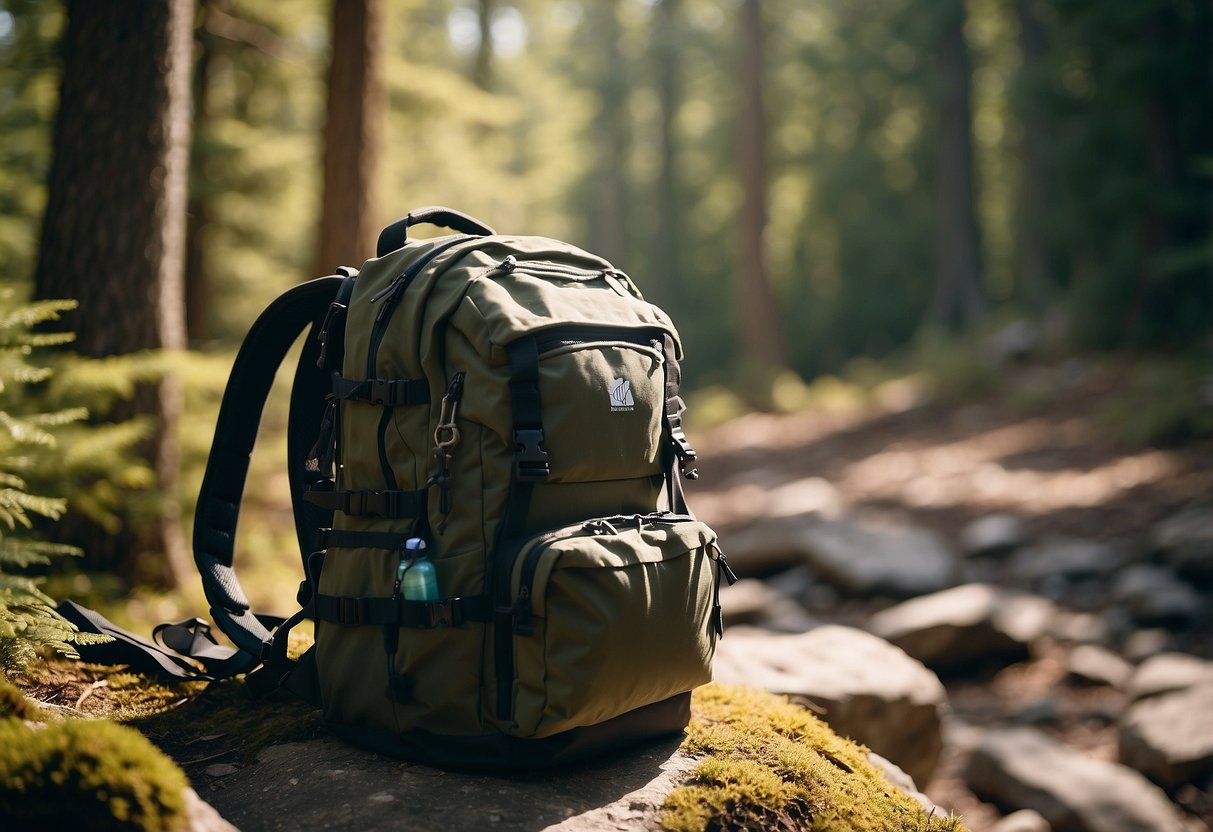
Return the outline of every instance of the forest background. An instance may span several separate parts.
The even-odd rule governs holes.
[[[871,390],[887,379],[932,371],[937,387],[965,395],[993,334],[1030,333],[1029,343],[1058,354],[1131,354],[1139,373],[1126,381],[1139,441],[1183,441],[1212,434],[1213,281],[1213,8],[1197,0],[852,0],[478,0],[65,0],[0,0],[0,417],[0,572],[35,567],[67,550],[44,539],[82,547],[86,571],[59,575],[51,594],[126,600],[118,619],[163,620],[201,605],[184,539],[226,374],[242,335],[266,303],[292,284],[368,258],[380,226],[422,204],[449,204],[504,231],[562,237],[609,257],[675,317],[685,341],[687,386],[698,390],[700,424],[748,409],[813,405],[814,391]],[[252,598],[286,613],[297,572],[281,462],[283,406],[271,405],[258,454],[238,550],[257,553]]]

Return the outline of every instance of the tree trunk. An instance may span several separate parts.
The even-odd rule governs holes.
[[[67,0],[68,19],[63,37],[64,67],[35,283],[38,298],[68,297],[78,299],[81,308],[64,323],[77,333],[76,350],[87,356],[120,355],[151,348],[182,349],[185,345],[183,262],[190,118],[189,93],[193,19],[193,0],[147,0],[119,3]],[[114,569],[125,577],[177,585],[192,570],[182,533],[177,496],[178,454],[176,427],[182,404],[181,386],[171,378],[140,391],[130,410],[152,416],[157,427],[146,451],[156,474],[161,506],[155,528],[133,529],[129,517],[121,536],[107,537],[79,522],[69,522],[63,530],[88,552],[89,566]],[[145,555],[155,552],[163,558],[154,564]]]
[[[598,163],[590,196],[591,226],[589,236],[592,249],[615,263],[625,263],[628,250],[626,219],[628,196],[626,169],[630,140],[627,109],[628,84],[621,52],[621,31],[618,0],[606,0],[598,5],[599,16],[596,21],[597,42],[601,45],[600,59],[602,63],[599,91],[600,108],[594,120],[593,144]]]
[[[200,26],[194,67],[192,95],[194,110],[194,148],[191,153],[190,178],[191,184],[188,197],[185,266],[186,324],[190,347],[198,347],[210,338],[211,288],[206,238],[212,217],[211,202],[206,185],[206,172],[202,168],[203,159],[198,149],[210,123],[212,102],[210,77],[216,51],[216,37],[208,31],[205,21],[212,11],[226,4],[221,0],[199,0],[200,13],[204,23]]]
[[[324,132],[323,193],[318,251],[314,274],[331,274],[339,265],[358,265],[375,254],[375,244],[380,228],[377,197],[378,166],[381,149],[384,96],[381,74],[382,50],[382,0],[333,0],[332,49],[327,98],[327,118]]]
[[[657,80],[660,111],[660,167],[657,186],[657,232],[655,236],[652,260],[656,277],[661,283],[666,303],[679,301],[685,290],[682,274],[681,207],[681,180],[678,169],[679,153],[677,130],[677,116],[682,104],[682,81],[678,39],[682,10],[682,0],[661,0],[657,8],[658,17],[655,35]]]
[[[736,300],[741,316],[740,343],[744,359],[772,368],[787,366],[786,352],[778,310],[768,275],[768,264],[764,237],[767,219],[766,150],[766,118],[763,96],[763,28],[761,0],[742,0],[741,38],[739,152],[743,201],[740,219],[741,259],[737,273]]]
[[[1034,0],[1015,0],[1019,25],[1019,42],[1022,64],[1021,72],[1027,79],[1026,89],[1022,89],[1018,109],[1022,133],[1020,190],[1017,211],[1017,231],[1019,242],[1019,278],[1015,293],[1025,307],[1036,313],[1044,312],[1053,282],[1052,254],[1044,225],[1049,203],[1045,169],[1044,150],[1048,139],[1042,111],[1038,101],[1040,93],[1031,76],[1040,72],[1046,51],[1045,35]]]
[[[490,90],[493,83],[493,64],[494,48],[492,30],[492,18],[495,4],[495,0],[478,0],[477,10],[480,39],[477,50],[473,72],[473,82],[482,90]]]
[[[930,310],[930,322],[949,330],[967,329],[977,323],[987,314],[988,302],[982,285],[979,234],[975,208],[970,91],[970,61],[964,35],[964,8],[962,0],[954,0],[942,25],[939,43],[938,67],[943,91],[939,111],[939,134],[936,169],[936,283]]]

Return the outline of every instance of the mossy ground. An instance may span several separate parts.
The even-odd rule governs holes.
[[[840,737],[809,712],[781,697],[751,689],[713,684],[695,691],[685,750],[701,758],[692,783],[675,791],[667,800],[661,825],[672,832],[699,832],[703,830],[813,830],[817,832],[966,832],[959,818],[928,814],[917,801],[891,785],[881,770],[870,764],[866,749]]]

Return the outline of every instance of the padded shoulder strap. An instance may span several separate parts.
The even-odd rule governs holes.
[[[239,649],[260,660],[271,634],[254,615],[232,567],[236,527],[249,464],[264,405],[280,363],[301,332],[310,326],[317,333],[344,278],[332,275],[298,285],[275,300],[253,324],[235,360],[219,412],[214,440],[198,499],[194,531],[194,554],[214,621]],[[315,338],[307,338],[296,375],[291,405],[291,424],[288,445],[297,454],[309,426],[319,425],[328,381],[327,372],[315,366],[320,346]],[[288,465],[292,495],[298,518],[303,493],[302,467],[295,464]],[[308,545],[305,523],[297,523],[301,549]]]

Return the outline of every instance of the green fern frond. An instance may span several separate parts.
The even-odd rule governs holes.
[[[20,568],[25,568],[32,565],[44,565],[59,557],[79,557],[84,553],[81,549],[70,545],[37,540],[15,539],[10,535],[0,538],[0,567],[6,566]]]
[[[26,343],[30,336],[28,331],[40,324],[49,321],[59,320],[63,312],[74,310],[79,306],[76,300],[43,300],[23,304],[0,314],[0,337],[7,343]],[[11,299],[6,297],[0,299],[6,301]]]
[[[55,439],[53,435],[34,426],[23,420],[15,418],[0,409],[0,430],[7,434],[15,443],[29,445],[39,445],[53,447],[55,443]]]

